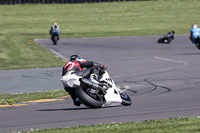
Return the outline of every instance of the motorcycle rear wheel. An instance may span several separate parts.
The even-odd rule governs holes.
[[[159,38],[157,42],[158,43],[163,43],[163,39],[161,38]]]
[[[83,87],[78,87],[75,89],[75,93],[76,95],[83,104],[91,108],[101,108],[103,106],[104,102],[103,98],[101,96],[97,95],[94,96],[96,97],[93,97],[86,93],[82,88]]]
[[[122,103],[121,104],[125,106],[130,106],[132,103],[132,101],[128,95],[124,92],[120,94],[121,100],[122,98]]]

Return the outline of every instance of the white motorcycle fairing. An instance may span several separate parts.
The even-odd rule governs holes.
[[[125,106],[128,105],[128,106],[132,104],[131,100],[128,96],[129,103],[128,101],[128,104],[124,104],[122,98],[120,94],[123,93],[124,93],[121,89],[117,88],[114,81],[109,75],[107,71],[102,75],[102,77],[99,82],[107,85],[109,86],[103,86],[103,88],[101,89],[104,89],[105,93],[102,97],[102,98],[94,100],[90,95],[95,95],[94,92],[96,91],[98,92],[99,90],[103,91],[100,89],[99,89],[97,84],[87,79],[85,79],[80,76],[76,75],[77,74],[73,71],[70,71],[64,75],[60,80],[63,83],[64,87],[69,87],[73,89],[79,90],[79,96],[77,96],[85,105],[94,108],[104,107],[111,106],[115,106],[123,104]],[[91,94],[88,94],[88,92],[84,92],[83,89],[80,89],[81,85],[81,82],[86,84],[88,85],[89,93]],[[94,88],[92,87],[96,87],[96,89]],[[101,100],[101,102],[98,101],[99,100]],[[96,104],[96,100],[97,100],[97,102]],[[97,97],[99,97],[98,95]],[[98,107],[97,105],[98,103]]]
[[[80,78],[83,78],[80,76],[76,75],[74,71],[70,71],[68,72],[63,76],[61,76],[63,77],[59,80],[63,83],[64,87],[68,87],[75,88],[79,86],[80,86]]]
[[[106,101],[104,105],[103,103],[103,107],[110,106],[112,106],[121,105],[122,101],[121,97],[120,96],[119,88],[117,88],[115,84],[113,79],[111,78],[107,72],[106,70],[105,72],[100,80],[101,81],[105,81],[111,85],[112,87],[107,90],[105,95],[104,97]]]

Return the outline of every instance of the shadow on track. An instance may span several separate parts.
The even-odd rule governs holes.
[[[69,111],[74,110],[72,111],[78,110],[76,111],[83,110],[93,110],[98,109],[96,110],[102,109],[106,109],[117,108],[126,107],[122,105],[117,105],[115,106],[108,106],[99,108],[95,108],[83,107],[69,108],[57,109],[47,109],[35,110],[38,111]]]
[[[177,54],[180,55],[200,55],[200,53],[184,53],[182,54]]]
[[[86,107],[82,107],[80,108],[70,108],[56,109],[46,109],[36,110],[39,111],[60,111],[73,110],[84,110],[91,109]]]

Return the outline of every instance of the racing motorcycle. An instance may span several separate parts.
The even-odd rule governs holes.
[[[160,43],[164,43],[169,44],[173,39],[174,41],[174,36],[175,32],[173,31],[172,31],[167,34],[161,36],[161,38],[159,38],[157,42]]]
[[[59,30],[55,30],[51,32],[51,39],[54,45],[56,45],[59,39]]]
[[[90,73],[79,71],[82,72],[77,74],[75,71],[70,71],[63,76],[60,80],[63,84],[65,87],[69,87],[73,89],[75,89],[75,93],[79,100],[80,101],[86,106],[90,107],[91,108],[98,108],[110,106],[116,106],[120,105],[129,106],[132,104],[132,100],[130,98],[126,93],[116,86],[115,82],[114,81],[109,75],[107,71],[106,70],[100,79],[98,84],[93,82],[88,78],[84,78],[84,77],[88,77],[90,74]]]

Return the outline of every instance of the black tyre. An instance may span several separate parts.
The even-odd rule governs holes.
[[[200,37],[197,37],[196,42],[196,46],[200,51]]]
[[[91,108],[101,108],[104,103],[104,101],[102,97],[98,95],[87,94],[88,92],[87,93],[81,88],[83,87],[78,87],[77,89],[76,87],[75,93],[76,95],[83,104]]]
[[[57,43],[58,37],[57,36],[53,36],[53,39],[52,40],[54,45],[58,44]]]
[[[122,105],[126,106],[130,106],[132,103],[132,101],[128,95],[124,92],[120,94],[120,96],[122,99]]]
[[[162,38],[159,38],[157,42],[158,43],[165,43],[164,40],[166,39]]]
[[[162,38],[159,38],[157,42],[158,43],[162,43]]]
[[[200,51],[200,43],[199,45],[197,42],[196,46]]]

